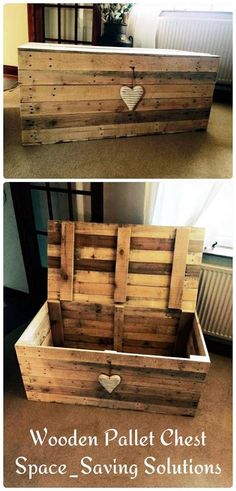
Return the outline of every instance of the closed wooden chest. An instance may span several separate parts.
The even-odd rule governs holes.
[[[169,50],[126,48],[92,47],[29,43],[19,48],[19,71],[22,129],[22,141],[25,145],[70,141],[164,133],[171,133],[206,129],[208,121],[219,61],[218,57],[213,55]]]
[[[75,222],[49,222],[48,250],[48,300],[15,345],[27,396],[29,400],[92,405],[106,407],[185,415],[194,415],[197,407],[210,362],[199,322],[195,310],[204,234],[203,229],[147,226],[124,226]]]

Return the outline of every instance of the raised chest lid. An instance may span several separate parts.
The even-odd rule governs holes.
[[[54,300],[107,305],[122,304],[131,307],[139,307],[159,309],[177,309],[188,312],[195,312],[204,237],[204,229],[191,227],[172,227],[158,226],[109,224],[99,223],[59,221],[49,221],[48,240],[48,300]]]

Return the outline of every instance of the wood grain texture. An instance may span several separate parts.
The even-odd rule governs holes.
[[[19,50],[19,72],[22,127],[22,144],[27,145],[34,145],[73,141],[86,141],[90,139],[98,139],[201,130],[206,130],[208,121],[219,63],[219,57],[196,53],[138,49],[131,51],[115,49],[109,51],[80,48],[47,46],[33,45],[22,46]],[[132,66],[135,70],[135,85],[142,87],[143,95],[137,104],[128,107],[120,94],[122,90],[132,91],[133,81]]]
[[[119,227],[118,230],[117,241],[116,262],[115,277],[115,281],[114,302],[126,302],[127,283],[130,255],[130,245],[131,231],[131,227]]]
[[[119,125],[88,126],[76,128],[38,129],[22,130],[22,141],[25,145],[46,144],[74,141],[86,141],[90,139],[120,138],[122,137],[143,135],[150,134],[159,134],[184,132],[198,130],[205,130],[207,127],[208,119],[202,119],[204,120],[181,121],[146,123],[132,123]]]
[[[114,308],[114,350],[117,351],[122,351],[123,347],[123,340],[124,320],[124,306],[122,305],[115,305]]]
[[[92,85],[96,84],[103,85],[110,85],[115,84],[122,85],[131,83],[131,71],[119,71],[81,71],[77,69],[71,70],[27,70],[23,69],[18,71],[19,83],[23,85]],[[135,71],[135,82],[138,84],[152,85],[153,84],[176,84],[207,83],[215,83],[217,72],[185,72],[177,71],[155,72]]]
[[[48,302],[48,309],[50,321],[52,336],[54,346],[64,346],[64,328],[61,310],[61,306],[60,301],[55,300],[53,301]]]
[[[91,405],[181,415],[194,415],[196,411],[210,362],[198,318],[194,312],[198,285],[204,234],[204,229],[135,225],[101,224],[81,222],[66,222],[50,221],[48,236],[48,300],[16,344],[16,351],[28,400]],[[70,281],[70,301],[62,294],[62,271],[69,271]],[[120,382],[112,392],[98,381],[102,374],[108,378],[115,376]],[[171,294],[180,307],[168,308]],[[181,286],[181,296],[177,291]]]
[[[169,295],[176,229],[172,227],[162,227],[133,225],[130,233],[129,226],[119,229],[117,224],[94,224],[75,222],[75,242],[73,288],[73,301],[88,302],[94,303],[95,300],[103,305],[127,301],[131,307],[137,305],[153,308],[167,308]],[[194,312],[195,307],[200,269],[203,243],[203,230],[191,228],[189,232],[189,240],[182,286],[182,309]],[[48,284],[49,298],[57,300],[60,296],[61,271],[60,267],[61,247],[61,230],[57,221],[54,225],[50,225],[48,240]],[[123,241],[128,248],[127,253],[117,257],[118,248],[125,252],[124,244],[117,238],[121,232],[125,235]],[[127,243],[125,234],[131,234]],[[125,262],[125,268],[121,267],[121,262]]]
[[[73,296],[73,285],[74,263],[74,222],[62,222],[61,229],[61,244],[60,248],[61,266],[60,273],[61,277],[60,294],[60,298],[63,300],[72,300]],[[50,255],[50,245],[48,245],[48,250]]]
[[[33,102],[21,104],[21,115],[25,117],[32,115],[48,116],[80,114],[84,113],[88,115],[91,113],[123,113],[129,111],[122,100],[118,99],[112,100],[98,101],[86,101],[82,100],[78,101],[67,101],[57,102],[53,101],[47,102]],[[150,99],[146,98],[140,101],[135,110],[136,112],[141,111],[165,110],[180,109],[211,109],[212,99],[211,97],[185,97],[173,98],[156,98]]]
[[[149,357],[130,355],[83,352],[75,349],[47,348],[41,349],[30,347],[18,347],[17,353],[21,368],[27,396],[31,400],[58,402],[91,405],[148,411],[170,414],[194,415],[196,410],[209,364],[207,363],[181,359],[175,360],[168,358]],[[102,373],[108,374],[109,362],[111,366],[110,375],[117,375],[122,379],[113,395],[108,397],[98,381],[98,377]]]
[[[22,120],[22,130],[37,129],[67,128],[85,126],[96,126],[100,125],[113,124],[117,125],[137,123],[166,122],[170,121],[201,120],[208,119],[209,115],[209,109],[194,109],[190,110],[184,109],[185,110],[141,111],[136,112],[110,113],[103,114],[101,113],[93,113],[77,115],[71,115],[59,116],[57,115],[49,117],[28,116],[27,118],[23,117]]]
[[[19,68],[26,70],[48,70],[52,71],[57,70],[78,70],[78,63],[80,71],[106,72],[113,71],[124,72],[124,71],[132,73],[130,67],[134,66],[136,71],[164,72],[168,71],[195,72],[217,72],[219,64],[219,58],[212,56],[187,56],[163,56],[155,54],[146,56],[143,54],[132,56],[121,54],[112,53],[106,54],[101,54],[97,52],[92,54],[86,53],[66,52],[68,53],[58,52],[49,52],[23,50],[19,50],[18,54],[19,58]]]
[[[80,100],[85,101],[98,101],[120,99],[120,85],[102,86],[89,86],[83,85],[73,86],[49,86],[40,85],[36,86],[20,86],[20,102],[23,103],[59,101],[76,101]],[[186,85],[176,84],[160,85],[149,85],[145,87],[145,98],[149,99],[166,98],[175,98],[179,97],[183,98],[204,97],[212,97],[214,88],[214,85],[210,84],[190,84]]]
[[[168,307],[171,308],[181,309],[182,305],[183,296],[184,288],[184,284],[186,265],[188,262],[189,234],[190,230],[186,227],[177,228],[175,241],[175,245],[173,259],[172,272],[171,277],[169,298]]]

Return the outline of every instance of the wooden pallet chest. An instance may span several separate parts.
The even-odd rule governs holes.
[[[102,407],[129,409],[194,416],[210,362],[198,318],[195,309],[202,252],[204,230],[197,228],[179,228],[136,225],[124,226],[78,222],[60,222],[50,221],[48,240],[48,299],[16,344],[17,355],[27,396],[29,400],[94,405]]]
[[[22,141],[25,145],[105,138],[165,133],[171,133],[206,129],[209,117],[219,61],[219,57],[215,55],[169,50],[75,46],[33,43],[27,43],[19,48],[19,76],[22,126]]]

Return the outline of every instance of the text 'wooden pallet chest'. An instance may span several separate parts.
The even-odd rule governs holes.
[[[102,407],[130,409],[186,415],[194,415],[210,363],[207,351],[195,309],[202,252],[204,230],[197,228],[179,228],[136,225],[124,226],[78,222],[60,222],[50,221],[48,240],[48,300],[15,345],[27,396],[30,400],[94,405]]]
[[[19,47],[19,75],[22,125],[22,141],[25,145],[114,137],[121,137],[150,134],[169,133],[206,129],[208,122],[219,61],[219,57],[213,55],[171,50],[75,46],[33,43],[28,43]]]

